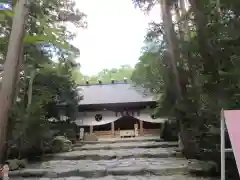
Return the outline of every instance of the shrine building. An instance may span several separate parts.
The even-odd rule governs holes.
[[[155,118],[153,115],[153,110],[156,106],[156,99],[152,96],[140,90],[125,79],[123,82],[117,82],[113,80],[109,83],[105,84],[100,81],[96,84],[90,84],[87,80],[86,84],[79,86],[79,90],[84,99],[80,101],[76,120],[76,124],[81,128],[84,129],[84,133],[94,134],[98,137],[128,137],[156,135],[159,136],[161,124],[168,120],[164,118]]]

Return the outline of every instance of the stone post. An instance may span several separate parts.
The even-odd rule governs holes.
[[[81,127],[80,130],[79,136],[79,140],[83,140],[84,136],[84,128]]]
[[[138,123],[137,123],[133,125],[135,126],[134,127],[135,137],[139,136],[138,129]]]
[[[144,135],[143,132],[143,121],[139,120],[140,124],[140,135],[143,136]]]
[[[9,180],[9,166],[6,164],[5,164],[2,169],[2,174],[3,172],[2,176],[3,174],[3,180]]]
[[[90,135],[93,134],[93,126],[90,126]]]
[[[111,127],[112,137],[115,137],[115,131],[114,122],[111,122]]]

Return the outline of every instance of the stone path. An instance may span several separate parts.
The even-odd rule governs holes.
[[[145,141],[143,142],[150,141],[162,142],[162,140],[158,138],[160,137],[158,136],[147,136],[145,137],[137,137],[123,138],[125,139],[118,137],[120,138],[99,138],[98,144],[109,144],[113,143],[126,142],[140,142]],[[87,144],[96,144],[96,142],[94,141],[88,141]]]
[[[211,179],[201,178],[192,177],[184,175],[165,176],[164,176],[146,175],[144,176],[108,176],[97,178],[86,178],[88,179],[81,177],[76,177],[58,178],[27,178],[26,180],[209,180]],[[26,179],[24,178],[15,178],[11,180],[24,180]]]
[[[72,152],[56,154],[54,157],[48,156],[43,163],[29,165],[27,169],[11,172],[10,175],[13,179],[40,180],[84,180],[95,180],[93,179],[103,180],[161,180],[210,180],[208,179],[192,177],[188,176],[188,161],[183,158],[179,157],[179,154],[175,152],[176,147],[176,143],[159,142],[146,140],[134,142],[134,140],[127,142],[123,142],[119,141],[115,143],[111,142],[107,143],[90,144],[82,145],[79,143]]]
[[[140,148],[148,148],[169,147],[176,147],[177,145],[177,143],[175,142],[162,142],[149,141],[145,142],[122,142],[107,144],[87,144],[83,146],[80,146],[80,148],[77,144],[77,147],[74,147],[74,150],[80,150],[78,151],[85,150],[100,150],[98,149],[105,150],[113,150],[121,148],[122,149]]]
[[[120,159],[124,159],[133,157],[138,158],[142,157],[145,158],[164,158],[176,156],[178,157],[180,155],[174,150],[177,148],[132,148],[130,149],[125,149],[105,150],[101,149],[97,150],[88,150],[74,151],[65,153],[61,153],[53,155],[50,155],[45,158],[47,160],[51,159],[58,160],[84,160],[88,159],[95,160],[101,160]]]

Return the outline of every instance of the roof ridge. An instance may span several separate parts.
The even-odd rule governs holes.
[[[108,85],[112,85],[127,84],[132,84],[132,83],[128,81],[129,82],[119,81],[115,81],[114,83],[108,82],[109,83],[105,83],[99,84],[101,83],[95,83],[83,84],[79,84],[77,85],[78,87],[83,86],[99,86]]]

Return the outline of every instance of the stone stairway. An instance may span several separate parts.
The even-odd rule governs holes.
[[[77,143],[72,152],[62,153],[46,156],[43,162],[36,164],[32,164],[26,169],[11,172],[10,175],[11,179],[40,180],[84,180],[92,180],[96,179],[101,180],[158,180],[208,180],[210,179],[192,177],[188,175],[188,161],[181,157],[176,151],[177,143],[173,142],[162,142],[156,139],[147,139],[139,140],[130,139],[132,140],[106,141],[102,141],[98,143],[90,142],[87,144]]]

